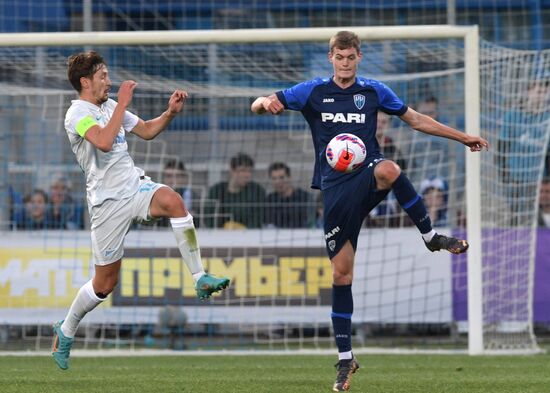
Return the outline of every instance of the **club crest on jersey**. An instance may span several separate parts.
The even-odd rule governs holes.
[[[366,100],[364,95],[360,94],[357,94],[353,96],[356,107],[360,110],[364,107],[365,103]]]

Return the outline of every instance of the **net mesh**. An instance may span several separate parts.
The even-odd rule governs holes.
[[[483,263],[485,338],[486,346],[491,349],[533,347],[534,339],[532,322],[534,318],[533,301],[534,263],[539,190],[545,170],[545,159],[549,144],[550,128],[550,106],[549,102],[550,84],[550,52],[522,52],[496,48],[486,42],[483,47],[482,79],[486,87],[482,91],[483,112],[482,127],[488,138],[493,141],[494,148],[482,158],[482,183]]]
[[[326,44],[277,42],[268,44],[231,44],[101,47],[115,85],[129,78],[139,83],[130,109],[146,120],[164,112],[171,91],[181,87],[191,94],[184,110],[156,140],[147,142],[128,136],[129,148],[135,163],[156,181],[165,182],[181,191],[196,221],[205,266],[215,274],[227,274],[233,281],[231,289],[208,304],[196,301],[191,278],[181,263],[170,229],[163,221],[149,227],[137,226],[128,234],[120,286],[105,304],[85,317],[77,342],[84,347],[165,346],[175,348],[310,348],[331,347],[330,314],[332,272],[325,252],[317,192],[309,189],[314,154],[307,126],[298,112],[275,117],[252,115],[249,110],[252,99],[319,75],[331,76]],[[66,57],[83,49],[74,47],[0,48],[0,126],[4,132],[2,169],[11,200],[4,203],[4,217],[15,231],[2,238],[0,301],[8,332],[22,339],[3,346],[49,348],[49,337],[43,327],[63,316],[78,288],[90,278],[89,225],[86,211],[84,178],[74,159],[63,126],[64,114],[75,94],[66,80]],[[548,54],[514,51],[482,43],[482,134],[495,148],[482,154],[484,289],[485,340],[489,348],[533,348],[532,319],[535,209],[549,132],[547,95],[540,113],[520,114],[530,82],[542,78],[536,70],[548,68]],[[410,221],[391,195],[366,218],[357,252],[354,283],[354,339],[361,345],[464,347],[466,259],[429,253]],[[364,42],[361,75],[384,81],[410,106],[458,129],[464,129],[464,52],[461,40],[445,40]],[[449,234],[463,234],[465,225],[465,153],[462,145],[412,131],[398,119],[379,118],[385,154],[399,163],[425,199],[436,230]],[[229,159],[242,151],[255,160],[253,179],[270,194],[274,191],[267,169],[275,161],[290,166],[292,186],[306,190],[307,196],[278,224],[266,221],[266,208],[282,209],[278,203],[233,201],[225,204],[212,198],[211,186],[228,179]],[[66,229],[27,230],[24,211],[30,207],[23,198],[38,188],[48,192],[60,177],[72,196],[71,214],[82,214],[82,219]],[[231,230],[213,225],[217,221],[234,221],[244,208],[247,216],[258,214],[258,220],[246,229]],[[168,183],[163,167],[174,158],[186,164],[179,183]],[[295,225],[296,214],[304,217]]]

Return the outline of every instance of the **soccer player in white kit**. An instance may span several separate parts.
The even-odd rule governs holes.
[[[67,369],[70,351],[78,325],[84,316],[102,302],[117,284],[123,255],[124,238],[132,223],[148,221],[159,217],[169,217],[177,243],[183,259],[193,276],[198,298],[205,299],[229,285],[229,279],[215,277],[204,272],[192,216],[187,210],[181,196],[168,186],[151,181],[140,168],[136,167],[128,152],[125,132],[131,132],[146,141],[155,138],[183,108],[188,94],[182,90],[175,90],[169,100],[167,110],[156,118],[146,121],[127,111],[137,82],[128,80],[121,83],[118,93],[118,103],[109,98],[111,83],[106,65],[101,55],[93,51],[72,55],[68,61],[68,79],[79,95],[79,99],[73,101],[65,116],[65,128],[76,158],[86,177],[87,201],[90,215],[92,254],[95,270],[94,277],[81,287],[65,318],[54,325],[54,336],[52,352],[55,361],[62,370]]]

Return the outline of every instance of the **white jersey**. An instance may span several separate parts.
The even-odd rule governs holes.
[[[139,118],[126,110],[120,130],[113,143],[112,150],[108,152],[103,152],[85,139],[84,136],[87,130],[94,125],[105,127],[111,118],[117,104],[114,100],[110,99],[100,106],[95,105],[87,101],[81,100],[73,100],[71,105],[66,114],[65,121],[65,128],[69,138],[72,149],[81,168],[84,172],[86,177],[87,200],[89,208],[100,205],[106,200],[119,200],[130,197],[137,193],[139,189],[139,178],[145,173],[139,168],[135,167],[134,163],[128,152],[128,147],[125,136],[125,132],[129,132],[137,125]]]

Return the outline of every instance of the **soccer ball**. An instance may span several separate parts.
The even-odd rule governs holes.
[[[335,136],[329,143],[326,149],[325,154],[327,161],[332,168],[339,172],[350,173],[362,165],[366,157],[366,148],[362,140],[358,136],[348,133],[342,133]]]

